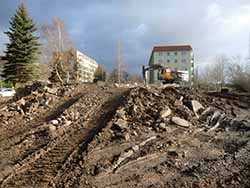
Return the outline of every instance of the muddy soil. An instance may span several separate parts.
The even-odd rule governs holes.
[[[37,113],[31,114],[22,113],[17,109],[14,113],[6,111],[0,111],[0,117],[4,118],[7,125],[1,121],[0,128],[2,132],[0,143],[0,187],[25,187],[29,188],[52,187],[56,188],[67,187],[113,187],[205,187],[250,187],[250,94],[244,94],[220,93],[200,91],[188,88],[181,88],[169,86],[158,88],[154,87],[148,88],[143,87],[125,88],[103,87],[89,85],[71,88],[64,96],[57,96],[55,102],[51,103],[49,108],[42,106],[38,107]],[[24,98],[27,102],[32,94],[20,97],[17,101]],[[23,118],[29,116],[33,118]]]

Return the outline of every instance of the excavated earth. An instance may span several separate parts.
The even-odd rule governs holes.
[[[10,187],[40,188],[52,187],[56,188],[71,187],[101,188],[156,187],[250,187],[250,94],[207,92],[193,89],[173,86],[155,87],[100,87],[93,85],[67,86],[62,88],[40,85],[34,88],[24,89],[29,91],[9,101],[1,102],[0,119],[0,187]]]

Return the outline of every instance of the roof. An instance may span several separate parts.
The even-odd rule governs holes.
[[[193,48],[189,45],[179,45],[177,46],[156,46],[153,48],[153,52],[168,51],[191,51],[192,49]]]

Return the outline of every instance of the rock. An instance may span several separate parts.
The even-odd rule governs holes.
[[[49,129],[51,132],[55,132],[56,130],[56,126],[52,125],[51,126],[50,124]]]
[[[135,131],[132,133],[136,136],[138,136],[137,132]]]
[[[196,100],[192,100],[191,103],[193,111],[195,114],[198,119],[201,110],[204,109],[203,105],[202,105]]]
[[[155,137],[157,136],[153,136],[151,137],[139,144],[139,147],[141,147],[148,143],[149,142],[157,138]]]
[[[136,145],[132,147],[133,151],[135,152],[139,150],[139,146],[137,145]]]
[[[121,110],[117,110],[117,112],[116,112],[119,118],[121,118],[125,120],[126,120],[126,113],[124,109],[119,109]]]
[[[176,106],[182,106],[183,104],[184,103],[180,100],[176,100],[174,104]]]
[[[125,134],[125,138],[128,142],[130,140],[130,136],[129,133],[127,133]]]
[[[59,121],[57,120],[53,120],[50,122],[54,125],[58,125],[59,123]]]
[[[161,118],[165,118],[169,116],[169,114],[170,116],[172,112],[170,108],[168,107],[167,107],[161,111],[160,110],[160,114]]]
[[[59,127],[57,131],[57,134],[60,136],[64,135],[64,134],[66,131],[65,127],[61,126],[63,127]]]
[[[72,122],[68,120],[65,121],[65,126],[67,126],[71,125]]]
[[[24,106],[25,106],[26,102],[24,98],[20,99],[18,102],[17,100],[17,104]]]
[[[160,123],[159,126],[160,128],[165,130],[166,128],[166,124],[164,123]]]
[[[174,123],[180,126],[184,127],[188,127],[192,124],[191,123],[181,118],[177,117],[172,117],[172,119],[171,119],[173,123]]]
[[[220,111],[219,112],[218,110],[214,112],[209,121],[209,126],[214,126],[219,120],[221,116],[222,115]]]
[[[46,86],[44,89],[47,90],[48,93],[52,94],[56,94],[57,92],[57,88],[51,88]]]
[[[122,119],[118,119],[114,124],[121,128],[122,129],[126,129],[128,126],[127,121]]]

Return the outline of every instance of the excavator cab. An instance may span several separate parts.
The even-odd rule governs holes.
[[[156,64],[148,67],[143,66],[142,69],[143,77],[146,83],[146,72],[149,71],[153,70],[157,70],[158,74],[158,80],[160,80],[163,84],[172,83],[180,83],[182,80],[182,74],[184,74],[184,72],[183,71],[179,71],[176,69],[171,68],[169,67],[165,67],[161,65]]]
[[[159,80],[161,80],[163,84],[170,83],[178,83],[182,80],[182,76],[181,73],[176,70],[172,69],[168,67],[162,67],[159,72]]]

